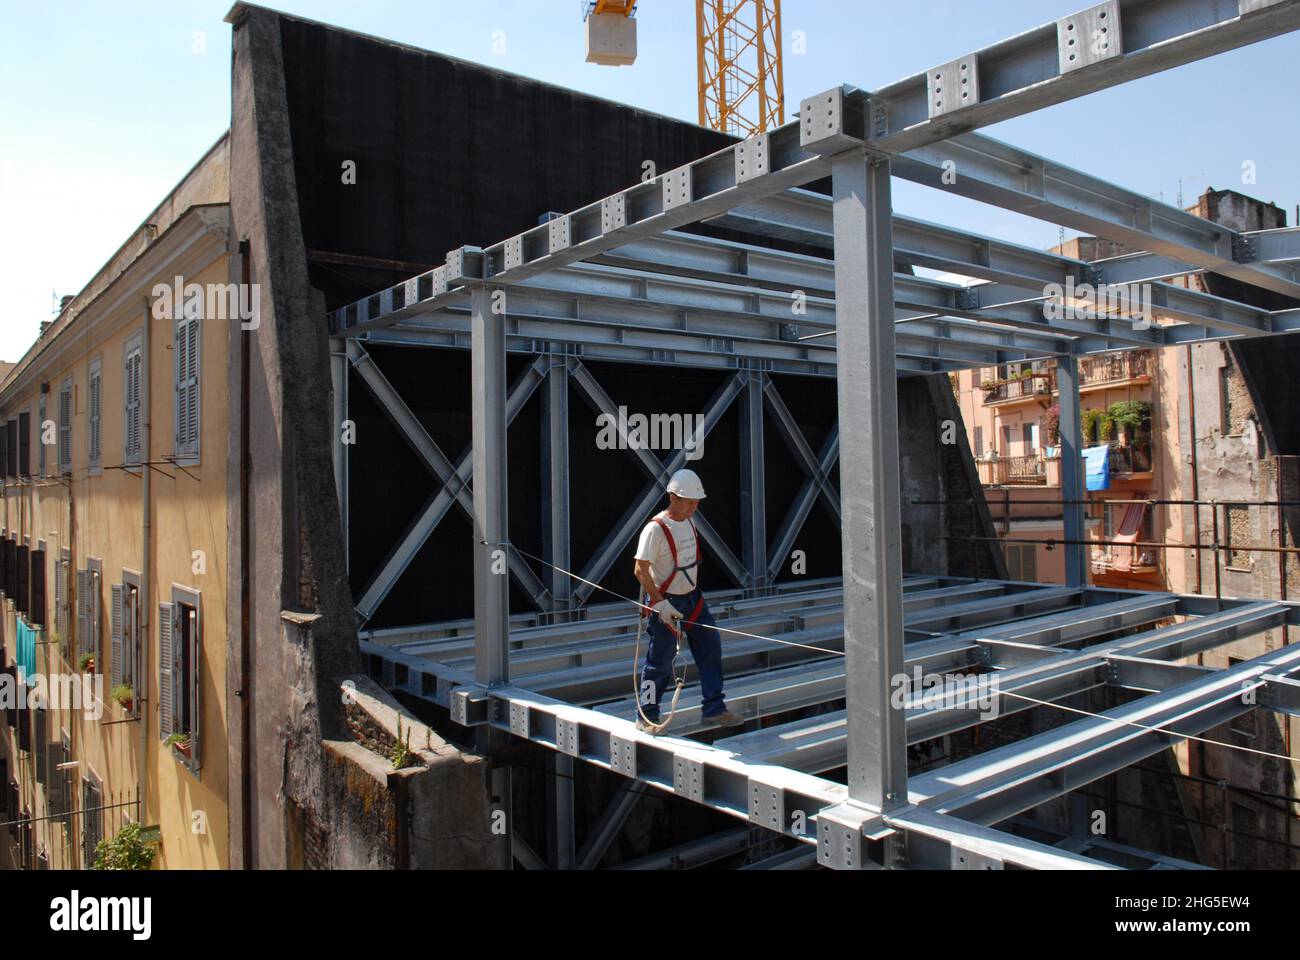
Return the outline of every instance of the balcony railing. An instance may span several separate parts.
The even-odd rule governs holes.
[[[1084,358],[1080,360],[1080,378],[1082,386],[1117,383],[1138,379],[1150,378],[1151,374],[1151,363],[1149,351],[1131,351],[1117,354],[1110,354]]]
[[[1038,397],[1049,397],[1056,389],[1056,380],[1055,369],[1047,371],[1030,373],[1022,377],[999,381],[991,381],[981,384],[984,394],[985,404]]]
[[[1151,472],[1153,468],[1153,452],[1150,442],[1141,443],[1123,446],[1116,444],[1111,444],[1109,459],[1109,473],[1114,474],[1127,474]]]
[[[1047,481],[1046,461],[1037,453],[1032,455],[979,460],[978,465],[981,483],[985,485],[1046,485]]]

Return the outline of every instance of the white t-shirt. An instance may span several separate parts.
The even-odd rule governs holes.
[[[687,569],[683,572],[679,572],[670,583],[666,593],[673,595],[687,594],[693,591],[692,581],[698,584],[698,547],[693,526],[689,520],[677,521],[671,519],[665,511],[658,515],[670,529],[677,552],[677,565]],[[663,530],[658,523],[653,520],[642,529],[634,559],[650,561],[652,574],[656,586],[662,584],[674,570],[673,557]]]

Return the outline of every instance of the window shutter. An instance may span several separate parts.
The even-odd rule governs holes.
[[[100,466],[102,461],[102,374],[100,370],[96,369],[91,372],[88,394],[88,456],[91,466]]]
[[[200,400],[199,388],[200,376],[199,370],[200,356],[200,320],[196,318],[190,322],[187,333],[189,341],[187,356],[189,366],[188,375],[188,397],[187,440],[189,453],[195,456],[199,455],[199,443],[200,431],[199,420],[200,410],[199,406]]]
[[[89,652],[90,646],[89,626],[87,612],[87,602],[89,595],[89,576],[87,570],[77,570],[76,575],[77,648],[80,654]]]
[[[111,661],[110,688],[115,687],[123,682],[123,585],[114,583],[111,587]]]
[[[172,632],[173,620],[173,604],[164,602],[158,604],[159,642],[158,652],[159,672],[159,720],[160,738],[164,740],[174,732],[173,721],[173,636]]]
[[[47,714],[45,709],[39,708],[33,711],[34,725],[34,749],[36,764],[36,779],[38,783],[45,784],[47,779],[48,751]]]
[[[62,645],[67,642],[67,613],[66,609],[67,587],[67,573],[66,562],[61,556],[55,563],[55,630]]]
[[[200,768],[201,686],[201,638],[199,628],[199,618],[197,609],[183,608],[189,617],[190,673],[190,707],[189,730],[191,741],[190,768],[196,770]]]
[[[88,613],[90,620],[90,630],[92,646],[92,650],[96,658],[96,673],[103,673],[102,665],[100,661],[102,648],[101,624],[102,620],[102,605],[101,596],[102,588],[100,571],[93,567],[89,569],[90,596],[88,602]]]
[[[25,616],[29,616],[30,604],[30,569],[29,548],[25,545],[21,545],[16,548],[17,560],[17,578],[15,602],[16,609]]]
[[[19,426],[19,475],[25,477],[31,477],[30,443],[31,439],[31,422],[29,413],[20,413],[18,420]]]
[[[61,742],[53,741],[44,744],[43,751],[45,755],[48,771],[47,794],[47,802],[50,816],[58,818],[64,813],[64,801],[65,771],[58,770],[58,766],[63,760],[63,751]]]
[[[60,473],[67,474],[71,472],[72,393],[70,384],[65,383],[60,393],[59,402],[60,419],[59,424],[58,450]]]
[[[46,550],[36,550],[31,553],[31,608],[29,619],[32,625],[44,628],[47,624],[46,565]]]

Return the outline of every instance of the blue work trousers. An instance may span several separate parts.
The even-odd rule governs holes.
[[[668,601],[683,614],[684,619],[679,622],[679,628],[684,630],[698,672],[702,698],[702,716],[711,717],[725,712],[720,634],[706,602],[702,605],[699,615],[691,626],[686,625],[691,613],[703,598],[699,588],[688,594],[665,596]],[[640,699],[642,712],[650,722],[659,722],[659,704],[665,693],[671,694],[674,685],[673,662],[677,649],[677,637],[660,619],[658,614],[652,612],[647,615],[648,620],[649,644],[641,677]]]

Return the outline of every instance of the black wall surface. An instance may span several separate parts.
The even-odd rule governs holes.
[[[733,139],[710,130],[476,65],[288,17],[280,17],[284,70],[303,234],[312,282],[332,310],[443,261],[447,251],[465,245],[489,245],[533,227],[546,211],[571,211],[638,183],[646,159],[661,173],[723,148]],[[438,487],[355,375],[348,391],[358,442],[351,448],[350,573],[354,595],[358,596]],[[628,452],[597,450],[595,413],[574,389],[570,398],[570,459],[573,562],[580,570],[643,487],[647,477]],[[369,623],[381,627],[472,616],[471,526],[463,511],[453,507]],[[369,345],[376,362],[448,457],[457,460],[470,443],[469,357],[466,351]],[[726,373],[614,364],[590,364],[609,396],[634,412],[699,413]],[[550,514],[540,476],[542,387],[518,417],[508,435],[510,536],[522,549],[541,555],[543,519]],[[739,556],[739,414],[734,405],[706,441],[704,460],[693,464],[711,493],[703,512]],[[778,376],[778,388],[814,450],[819,449],[837,417],[835,384],[829,379]],[[766,454],[768,540],[775,534],[805,476],[769,421]],[[816,504],[795,546],[806,554],[807,578],[840,574],[839,529],[821,504]],[[631,571],[634,542],[628,543],[603,584],[624,595],[636,591]],[[714,228],[696,227],[710,235],[824,255],[824,251],[807,250]],[[734,585],[706,552],[702,581],[711,589]],[[356,163],[356,185],[342,182],[345,160]],[[509,366],[512,379],[529,359],[512,353]],[[515,590],[512,609],[530,610],[531,604]],[[788,557],[777,580],[793,578]]]

